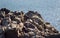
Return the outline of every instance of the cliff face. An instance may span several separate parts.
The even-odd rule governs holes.
[[[46,36],[55,35],[59,34],[59,32],[53,27],[52,26],[49,22],[45,22],[41,16],[38,12],[30,11],[24,14],[24,12],[23,11],[19,12],[15,11],[16,12],[13,12],[5,8],[1,8],[3,9],[0,9],[0,28],[1,26],[0,31],[1,29],[0,33],[0,37],[3,38],[1,37],[6,38],[45,38]]]

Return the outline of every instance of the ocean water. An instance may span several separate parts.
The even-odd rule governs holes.
[[[52,26],[54,26],[59,32],[60,30],[60,0],[0,0],[0,8],[6,8],[11,10],[12,11],[24,11],[25,13],[30,10],[33,11],[38,11],[42,16],[45,21],[46,22],[50,22]]]

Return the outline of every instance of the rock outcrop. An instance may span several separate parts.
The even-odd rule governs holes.
[[[42,17],[38,12],[30,11],[24,14],[24,12],[23,11],[19,12],[15,11],[16,12],[13,12],[5,8],[1,8],[3,9],[0,9],[0,38],[46,38],[46,36],[57,35],[59,34],[59,30],[58,32],[49,22],[45,22]]]

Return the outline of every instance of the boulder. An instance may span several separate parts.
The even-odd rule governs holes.
[[[0,25],[2,28],[1,28],[2,30],[0,30],[0,33],[1,35],[0,36],[2,38],[4,37],[4,38],[45,38],[46,37],[46,38],[50,38],[51,37],[51,35],[56,35],[59,34],[59,31],[57,31],[49,22],[45,22],[44,19],[42,17],[38,12],[34,12],[34,11],[29,11],[28,12],[24,14],[24,12],[22,11],[21,12],[16,11],[12,12],[9,10],[5,8],[0,9],[0,11],[1,13],[0,13]],[[54,38],[54,36],[53,37]],[[4,32],[3,31],[4,31]],[[3,33],[2,33],[3,32]],[[57,36],[56,36],[57,37]]]

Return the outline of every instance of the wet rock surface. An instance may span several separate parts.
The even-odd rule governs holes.
[[[24,12],[23,11],[19,12],[15,11],[15,12],[9,10],[5,8],[1,8],[3,9],[0,9],[0,38],[53,38],[50,36],[53,36],[54,38],[56,38],[54,37],[60,38],[57,36],[56,35],[58,35],[59,33],[60,32],[56,30],[49,22],[45,22],[41,16],[38,12],[30,11],[24,14]],[[54,35],[56,36],[55,37],[54,36],[52,35]]]

